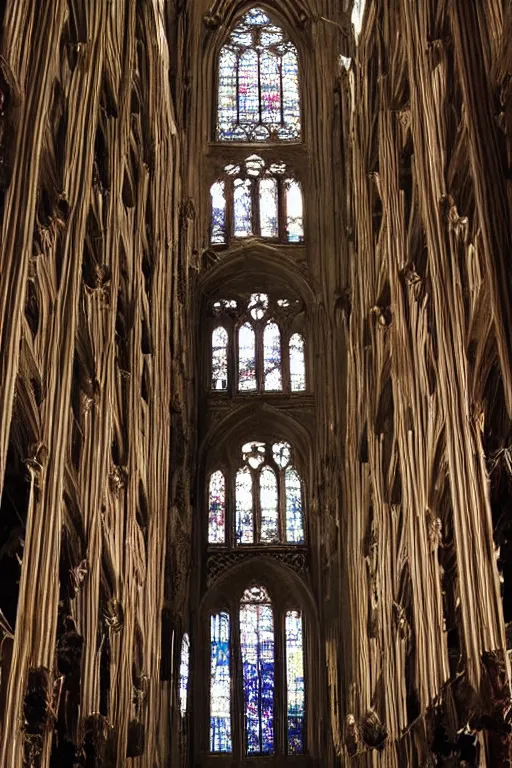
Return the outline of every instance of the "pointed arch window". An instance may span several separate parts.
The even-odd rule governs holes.
[[[220,141],[255,142],[280,141],[298,141],[301,137],[298,61],[297,51],[282,28],[273,23],[265,11],[255,8],[245,14],[229,36],[219,55],[217,114],[216,138]]]
[[[229,753],[233,751],[232,720],[243,723],[242,748],[246,756],[273,755],[279,752],[290,755],[300,755],[306,753],[305,732],[306,706],[303,615],[300,610],[288,608],[278,601],[274,604],[265,586],[254,584],[244,590],[237,604],[232,598],[227,601],[229,608],[210,616],[210,751],[216,753]],[[278,747],[276,736],[281,721],[286,742]],[[283,649],[283,662],[279,663],[277,648]],[[238,615],[236,622],[230,620],[236,611]]]
[[[233,238],[244,238],[255,236],[283,243],[298,244],[304,242],[304,225],[302,188],[300,182],[295,179],[292,171],[282,162],[273,162],[269,164],[259,155],[252,154],[242,162],[229,164],[224,167],[222,178],[215,181],[210,190],[211,202],[211,217],[210,240],[212,245],[226,245]]]
[[[212,318],[210,388],[215,391],[246,392],[276,392],[298,393],[306,391],[306,355],[304,334],[295,330],[304,326],[304,315],[301,302],[293,299],[277,299],[264,293],[255,293],[244,299],[215,301],[209,312]]]
[[[229,546],[232,540],[236,548],[248,545],[305,545],[304,507],[303,502],[304,495],[301,477],[293,461],[293,450],[288,442],[269,443],[253,441],[242,445],[241,465],[223,472],[217,469],[211,473],[208,484],[208,544]],[[226,490],[230,485],[234,490],[234,510],[230,508],[231,496]],[[232,536],[228,530],[229,520],[233,521]]]

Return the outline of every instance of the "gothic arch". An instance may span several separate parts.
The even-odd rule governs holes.
[[[287,440],[293,447],[299,460],[298,464],[304,478],[306,478],[311,461],[310,453],[312,442],[312,435],[310,429],[304,425],[304,419],[300,422],[277,408],[261,402],[256,409],[253,403],[249,403],[230,412],[222,419],[211,426],[200,446],[199,454],[201,467],[208,468],[218,455],[224,445],[238,443],[242,444],[249,439],[266,439]]]
[[[216,296],[223,292],[251,287],[255,290],[270,287],[285,290],[290,294],[290,289],[303,301],[306,308],[310,311],[316,304],[315,294],[308,279],[301,271],[296,262],[282,247],[264,243],[254,239],[247,239],[223,251],[221,256],[200,275],[198,282],[198,293],[208,297]]]

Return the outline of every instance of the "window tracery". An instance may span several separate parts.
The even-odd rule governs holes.
[[[274,298],[264,293],[253,293],[247,299],[214,301],[210,307],[211,347],[211,369],[210,386],[213,391],[264,392],[306,392],[306,360],[303,328],[304,316],[300,301],[292,299]]]
[[[242,692],[244,753],[249,756],[276,754],[275,721],[282,707],[286,726],[286,742],[284,751],[291,756],[305,753],[305,704],[303,626],[302,611],[274,605],[266,588],[260,584],[254,584],[244,590],[237,605],[233,603],[223,611],[210,615],[210,751],[214,753],[232,753],[232,715],[236,713],[238,697],[231,693],[241,686]],[[285,649],[284,696],[277,700],[276,687],[278,672],[276,664],[276,644]],[[240,666],[234,661],[235,647],[239,651]],[[230,621],[234,610],[238,611],[238,621]]]
[[[230,468],[225,473],[219,468],[212,472],[208,482],[208,544],[213,545],[226,545],[232,539],[234,546],[279,544],[300,545],[305,543],[303,492],[300,474],[293,464],[293,456],[290,444],[285,442],[268,443],[253,441],[242,445],[242,463],[236,469]],[[227,530],[227,524],[232,519],[232,535]],[[234,489],[232,493],[226,492],[230,487]],[[231,506],[234,498],[234,511]]]
[[[299,91],[298,58],[296,49],[282,29],[274,24],[264,10],[254,8],[247,12],[229,36],[219,55],[217,120],[216,138],[220,141],[255,142],[278,141],[299,141],[301,134]]]
[[[255,236],[284,243],[295,244],[304,242],[303,206],[302,187],[283,162],[272,162],[268,166],[262,157],[252,154],[243,163],[231,163],[225,166],[223,176],[215,181],[210,190],[211,204],[211,222],[210,241],[212,245],[225,245],[233,238],[244,238]]]

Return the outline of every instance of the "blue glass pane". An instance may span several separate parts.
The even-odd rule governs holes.
[[[243,674],[246,750],[249,755],[260,754],[271,754],[274,750],[274,640],[273,613],[270,603],[247,603],[242,601],[240,612],[240,642]]]
[[[188,634],[183,634],[182,642],[180,664],[180,710],[182,718],[186,715],[187,707],[187,695],[188,691],[189,669],[190,643]]]
[[[222,471],[217,471],[211,474],[209,485],[209,510],[208,539],[209,543],[221,544],[225,542],[225,509],[226,505],[225,486],[225,479]]]
[[[285,623],[286,643],[286,664],[287,698],[288,754],[300,754],[304,752],[305,691],[304,682],[303,633],[301,612],[289,611],[286,615]]]
[[[210,627],[211,650],[210,697],[210,752],[232,752],[231,722],[230,645],[230,619],[227,613],[222,613],[211,616]]]
[[[299,544],[304,542],[304,530],[302,500],[301,480],[297,471],[291,467],[287,467],[285,474],[286,508],[286,542]]]
[[[253,484],[251,471],[247,466],[237,472],[236,479],[235,496],[236,518],[236,544],[250,544],[254,542],[253,494]]]
[[[274,471],[269,467],[264,467],[261,471],[259,480],[260,486],[260,498],[261,520],[260,538],[262,542],[271,543],[279,541],[278,510],[278,492],[277,479]]]
[[[217,390],[227,390],[228,365],[228,333],[224,327],[218,326],[212,333],[212,389]]]
[[[212,244],[221,244],[226,243],[226,212],[225,187],[225,183],[221,181],[213,184],[210,191],[211,197],[212,214],[211,227],[211,235],[210,239]]]
[[[298,58],[294,46],[288,45],[287,49],[282,58],[283,86],[283,92],[282,96],[283,104],[283,121],[284,123],[279,132],[279,138],[283,140],[292,139],[297,139],[300,135],[300,108],[298,78]]]
[[[256,356],[255,335],[254,330],[250,324],[246,323],[239,329],[238,340],[238,382],[239,390],[244,391],[251,391],[256,390],[257,385],[256,378]]]

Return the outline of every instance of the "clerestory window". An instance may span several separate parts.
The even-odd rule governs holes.
[[[295,465],[291,445],[286,442],[267,443],[253,440],[242,446],[239,467],[232,467],[227,470],[215,469],[208,478],[208,543],[215,545],[264,545],[275,544],[298,545],[305,543],[304,506],[304,495],[301,477]]]
[[[300,183],[296,181],[283,162],[274,162],[267,166],[263,159],[257,155],[251,155],[242,163],[232,163],[224,167],[224,175],[213,184],[210,191],[211,199],[211,223],[210,242],[214,245],[223,245],[229,243],[231,239],[255,236],[283,243],[301,243],[304,239],[302,190]]]
[[[211,348],[211,365],[210,388],[215,391],[260,392],[282,392],[297,393],[306,391],[306,355],[303,329],[304,313],[300,300],[285,298],[275,298],[264,293],[255,293],[244,299],[223,299],[212,302],[210,306]]]
[[[216,137],[220,141],[255,142],[282,141],[298,141],[301,136],[298,63],[297,51],[283,30],[273,23],[265,11],[255,8],[244,15],[219,52],[217,126]]]
[[[305,718],[304,633],[302,611],[274,605],[266,588],[261,585],[252,585],[243,592],[237,607],[238,616],[234,616],[235,606],[210,615],[210,751],[214,753],[229,753],[233,751],[232,718],[238,719],[238,702],[242,706],[244,751],[247,756],[272,755],[279,751],[289,755],[299,755],[305,753]],[[284,747],[278,745],[276,726],[284,721],[286,733]]]

